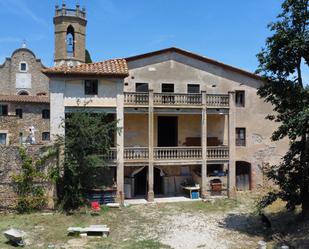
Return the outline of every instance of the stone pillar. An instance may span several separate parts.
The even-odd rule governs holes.
[[[117,194],[116,198],[118,203],[123,204],[124,200],[124,96],[122,92],[117,94],[117,98],[116,102],[117,106],[116,113],[117,124],[117,128],[121,129],[121,131],[117,133],[117,139],[116,137],[117,147]]]
[[[228,118],[229,122],[229,159],[228,180],[228,194],[229,198],[235,198],[236,196],[236,168],[235,164],[236,164],[235,160],[236,146],[236,138],[235,134],[236,130],[236,121],[235,94],[234,92],[229,92],[229,114]]]
[[[207,97],[206,91],[202,91],[202,108],[201,127],[201,137],[202,153],[202,157],[201,174],[202,180],[201,193],[201,197],[206,199],[207,195],[207,147],[207,110],[206,95]]]
[[[149,100],[148,119],[148,140],[149,158],[148,177],[148,195],[147,197],[148,201],[153,202],[154,200],[154,193],[153,189],[154,179],[153,181],[154,175],[153,150],[154,138],[153,140],[154,134],[153,136],[154,126],[154,117],[153,98],[153,90],[149,90]]]

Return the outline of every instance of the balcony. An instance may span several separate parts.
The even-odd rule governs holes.
[[[153,93],[153,105],[156,106],[172,107],[176,106],[191,107],[202,107],[202,94],[193,94],[171,93]],[[125,106],[148,106],[149,102],[149,93],[124,92],[124,102]],[[209,108],[229,108],[229,94],[206,94],[206,106]]]
[[[189,146],[185,147],[155,147],[153,150],[154,162],[164,161],[179,161],[202,160],[202,147],[198,146]],[[124,162],[147,162],[149,159],[149,149],[146,147],[125,147],[124,150]],[[222,160],[229,160],[229,146],[207,146],[207,160],[211,161]],[[108,160],[116,160],[117,156],[116,148],[111,148],[111,149],[107,157]]]

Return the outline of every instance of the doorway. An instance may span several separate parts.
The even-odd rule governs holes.
[[[177,147],[178,143],[178,119],[177,117],[163,116],[159,116],[158,119],[158,147]]]
[[[242,191],[251,190],[251,164],[247,162],[243,161],[237,161],[236,164],[236,186],[238,191]]]
[[[134,195],[137,196],[145,196],[147,193],[147,181],[148,167],[144,167],[143,169],[136,174],[134,176]]]
[[[157,195],[162,195],[163,193],[163,176],[161,174],[161,170],[158,168],[154,167],[154,194]]]

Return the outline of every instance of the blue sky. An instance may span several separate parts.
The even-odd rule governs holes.
[[[280,10],[281,0],[176,0],[65,0],[66,4],[70,7],[74,7],[77,2],[86,7],[88,23],[87,30],[87,47],[94,61],[129,56],[173,46],[185,49],[249,71],[254,71],[257,66],[256,55],[264,45],[266,37],[270,34],[266,27],[269,22],[273,21]],[[27,40],[27,46],[34,51],[46,66],[53,66],[54,41],[52,20],[56,3],[61,4],[61,0],[0,0],[0,21],[1,25],[0,40],[0,65],[16,48],[20,47],[23,39]]]

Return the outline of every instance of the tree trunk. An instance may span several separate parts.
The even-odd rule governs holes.
[[[302,188],[301,191],[302,210],[302,214],[303,218],[308,219],[309,219],[309,190],[307,185],[306,187]]]

